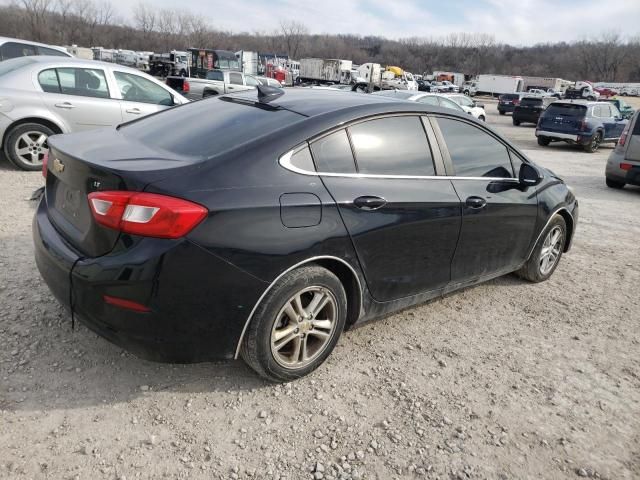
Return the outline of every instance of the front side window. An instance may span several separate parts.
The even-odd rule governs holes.
[[[0,59],[3,60],[8,60],[8,59],[26,56],[32,56],[37,55],[35,46],[21,43],[17,42],[5,42],[0,48]]]
[[[315,141],[311,146],[314,160],[318,171],[328,173],[356,173],[355,165],[348,137],[345,130],[340,130]]]
[[[105,75],[104,70],[79,68],[60,68],[56,69],[60,86],[61,93],[71,95],[101,98],[108,98],[110,97]]]
[[[123,72],[115,71],[114,75],[123,100],[144,103],[169,106],[173,105],[173,97],[167,90],[151,81],[138,75]]]
[[[240,73],[229,72],[229,82],[230,84],[239,85],[243,85],[242,76]]]
[[[421,119],[416,116],[398,116],[372,120],[354,125],[349,130],[359,173],[387,175],[432,176],[435,172],[431,152]]]
[[[454,110],[458,111],[462,111],[462,109],[459,105],[447,98],[442,97],[438,97],[439,103],[440,101],[440,106]]]
[[[483,130],[467,123],[451,119],[439,118],[437,120],[451,158],[455,175],[461,177],[482,177],[513,178],[513,171],[508,151],[505,145]]]
[[[45,47],[38,47],[38,50],[40,55],[53,56],[60,56],[67,57],[70,55],[68,55],[63,52],[59,50],[54,49]]]

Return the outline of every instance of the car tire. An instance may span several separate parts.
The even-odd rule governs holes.
[[[500,115],[504,115],[507,113],[505,111],[501,111],[500,109],[499,113]]]
[[[253,318],[244,336],[241,347],[241,354],[246,363],[261,376],[273,382],[286,382],[305,376],[320,366],[332,352],[344,328],[347,311],[347,297],[343,286],[338,277],[325,268],[313,264],[301,267],[290,272],[277,281],[255,311]],[[324,295],[322,302],[326,299],[326,304],[314,315],[305,310],[317,299],[316,295]],[[304,359],[304,352],[307,352],[308,358]]]
[[[512,122],[514,126],[519,126],[521,122],[519,120],[513,119],[512,118]]]
[[[479,120],[483,122],[487,121],[486,120],[485,116],[481,115],[478,117],[478,121]]]
[[[203,93],[203,98],[207,98],[209,97],[218,95],[218,93],[213,91],[209,91],[205,90]]]
[[[529,281],[537,283],[547,280],[553,274],[559,263],[564,250],[567,238],[567,229],[565,219],[557,213],[548,224],[540,236],[528,260],[516,273],[520,277]]]
[[[594,134],[589,142],[585,145],[583,145],[583,149],[587,152],[590,153],[596,153],[602,141],[603,136],[602,132],[599,131]]]
[[[543,146],[548,146],[550,143],[550,139],[546,137],[542,136],[538,136],[537,139],[537,141],[538,145]]]
[[[52,129],[45,125],[38,123],[25,123],[13,127],[7,134],[5,138],[4,151],[5,155],[10,162],[20,169],[28,171],[37,171],[42,169],[44,156],[48,151],[48,137],[56,133]]]
[[[623,189],[626,184],[623,182],[616,181],[609,178],[605,178],[606,184],[606,186],[613,189]]]

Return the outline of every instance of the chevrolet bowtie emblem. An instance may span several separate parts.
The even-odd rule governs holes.
[[[57,158],[55,158],[53,164],[53,170],[58,173],[62,173],[65,167],[65,165]]]

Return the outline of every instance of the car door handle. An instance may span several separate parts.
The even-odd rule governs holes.
[[[375,196],[362,196],[355,199],[354,202],[355,206],[363,210],[376,210],[384,206],[388,202],[383,198]]]
[[[75,108],[75,106],[69,102],[62,102],[64,103],[59,103],[55,104],[55,107],[65,109],[71,109]]]
[[[466,206],[473,209],[480,209],[485,207],[487,202],[484,198],[479,197],[475,196],[471,196],[466,199]]]
[[[142,113],[140,109],[136,108],[126,109],[126,113],[134,114],[138,115],[138,114]]]

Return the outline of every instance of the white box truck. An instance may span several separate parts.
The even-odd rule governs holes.
[[[497,94],[516,93],[524,91],[524,82],[522,77],[518,76],[496,75],[484,75],[478,75],[476,82],[476,89],[478,94],[483,93],[492,95]]]
[[[300,59],[300,82],[314,83],[318,84],[325,83],[332,83],[349,84],[351,80],[352,61],[348,60],[336,59],[306,58]]]
[[[240,61],[243,73],[251,75],[258,75],[258,52],[246,51],[242,50],[234,53]]]

